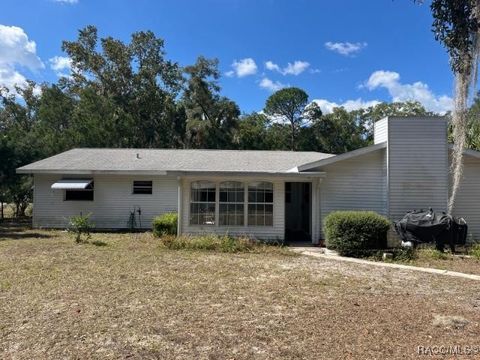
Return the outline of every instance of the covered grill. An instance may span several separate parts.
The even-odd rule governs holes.
[[[435,213],[432,208],[427,211],[413,211],[406,214],[401,221],[394,222],[395,230],[402,240],[403,243],[410,243],[415,246],[421,243],[428,243],[435,242],[437,250],[443,251],[445,243],[448,243],[453,253],[455,250],[455,245],[464,245],[466,241],[468,226],[463,218],[456,218],[443,212],[439,213]]]

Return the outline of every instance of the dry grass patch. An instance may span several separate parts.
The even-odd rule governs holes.
[[[428,267],[433,268],[460,272],[465,273],[480,275],[480,259],[470,255],[453,255],[448,252],[441,253],[433,248],[425,248],[417,250],[416,257],[411,263],[416,266]]]
[[[412,358],[418,345],[475,345],[480,337],[480,298],[477,282],[451,279],[439,276],[288,255],[279,252],[247,253],[229,253],[198,251],[168,250],[150,234],[92,234],[91,242],[102,241],[106,246],[87,244],[78,245],[62,231],[14,230],[0,226],[0,358],[15,359],[73,358],[252,359],[373,359]],[[464,326],[438,326],[438,315],[465,319]]]

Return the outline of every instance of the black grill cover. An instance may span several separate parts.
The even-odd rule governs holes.
[[[413,211],[406,214],[402,220],[395,222],[394,226],[396,232],[404,242],[411,242],[416,244],[423,243],[435,242],[443,248],[443,244],[465,244],[466,240],[467,232],[468,227],[464,219],[457,219],[444,213],[436,213],[431,209],[427,211]]]

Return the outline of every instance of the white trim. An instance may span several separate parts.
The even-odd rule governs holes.
[[[320,160],[314,162],[308,163],[298,166],[298,171],[302,172],[310,169],[328,165],[336,162],[349,159],[354,157],[363,155],[381,149],[386,148],[388,142],[383,142],[381,143],[362,148],[349,152],[339,155]]]
[[[97,174],[106,175],[126,175],[133,176],[137,175],[154,176],[152,175],[161,176],[234,176],[238,177],[251,176],[281,176],[302,177],[306,176],[313,177],[320,177],[325,176],[325,172],[309,172],[305,173],[288,171],[282,172],[271,172],[227,171],[199,171],[195,170],[181,171],[168,171],[146,170],[63,170],[59,169],[53,170],[31,170],[20,168],[16,168],[16,174],[49,174],[82,175],[93,175]]]
[[[73,170],[69,169],[41,170],[17,168],[16,171],[17,174],[61,174],[72,175],[70,174],[79,175],[133,175],[131,176],[140,175],[156,175],[163,176],[168,175],[166,171],[137,170]]]
[[[177,179],[178,186],[177,184],[177,236],[180,236],[182,233],[182,201],[183,193],[182,184],[182,180],[179,176]]]

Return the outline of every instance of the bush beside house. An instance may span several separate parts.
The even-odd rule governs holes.
[[[152,223],[153,231],[155,236],[171,235],[176,235],[177,233],[178,213],[166,213],[162,215],[155,217]]]
[[[383,249],[387,247],[387,233],[391,225],[389,220],[375,212],[371,211],[336,211],[331,213],[326,217],[324,227],[327,248],[338,251],[340,255],[357,257],[368,256],[375,250]]]
[[[81,243],[87,243],[91,236],[90,234],[93,228],[94,228],[94,224],[90,220],[91,213],[84,215],[82,214],[70,217],[69,219],[68,232],[73,233],[76,243],[80,244]]]

